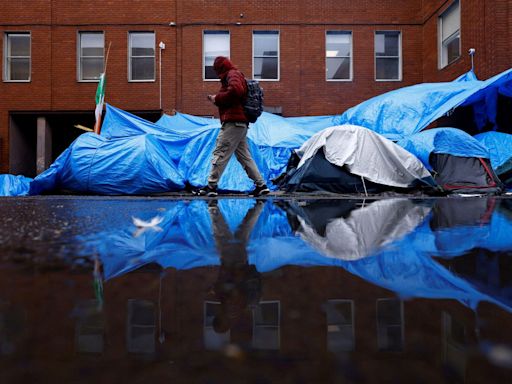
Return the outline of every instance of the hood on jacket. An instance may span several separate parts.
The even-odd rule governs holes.
[[[219,77],[220,77],[232,69],[236,69],[235,65],[226,57],[222,56],[217,56],[214,62],[213,68]]]

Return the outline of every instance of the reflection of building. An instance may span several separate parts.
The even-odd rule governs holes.
[[[88,300],[93,296],[90,273],[72,275],[63,280],[61,273],[50,273],[44,276],[28,277],[19,272],[0,272],[0,345],[4,345],[9,338],[12,347],[0,356],[0,375],[15,377],[21,373],[13,362],[24,361],[31,367],[27,375],[36,374],[47,379],[70,381],[94,360],[103,369],[90,373],[99,377],[114,369],[117,377],[134,378],[134,361],[151,361],[151,377],[171,377],[178,381],[208,373],[208,378],[220,380],[228,372],[238,372],[238,366],[248,378],[260,375],[271,378],[315,377],[321,382],[337,380],[345,375],[353,374],[372,378],[369,382],[399,381],[410,382],[421,376],[425,382],[443,382],[445,373],[457,380],[465,379],[469,382],[508,382],[508,372],[492,366],[475,355],[478,337],[512,344],[512,336],[499,330],[512,326],[512,315],[484,303],[479,306],[477,322],[471,310],[454,301],[399,300],[389,291],[369,284],[338,268],[316,267],[311,268],[287,267],[262,275],[262,295],[259,305],[252,309],[250,344],[242,359],[226,360],[221,357],[231,344],[237,345],[237,336],[232,333],[215,334],[210,325],[217,304],[210,289],[217,279],[217,267],[206,267],[184,271],[166,270],[164,275],[148,267],[107,282],[104,287],[104,303],[100,313],[96,302]],[[13,322],[6,320],[16,314],[24,319],[23,332],[13,332]],[[271,362],[286,362],[287,369],[283,371]],[[324,367],[321,376],[315,369],[320,365]]]
[[[254,32],[279,31],[278,50],[268,48],[260,69],[273,80],[264,82],[266,106],[287,116],[337,114],[368,98],[392,89],[425,81],[451,80],[470,69],[469,48],[476,48],[475,63],[477,75],[487,78],[509,67],[512,42],[509,15],[511,11],[510,1],[442,0],[369,0],[362,2],[306,0],[256,1],[233,1],[229,8],[199,0],[155,0],[137,1],[111,0],[100,4],[59,0],[27,0],[4,2],[0,18],[3,78],[0,84],[0,173],[11,172],[34,176],[37,170],[44,169],[80,132],[73,125],[92,126],[97,73],[104,63],[108,43],[112,43],[108,61],[106,102],[155,121],[162,111],[178,111],[200,115],[216,113],[204,96],[219,89],[216,81],[204,80],[203,31],[225,34],[229,40],[227,48],[215,46],[209,51],[211,55],[227,52],[249,77],[258,58],[253,55],[252,37]],[[335,46],[326,53],[327,32],[344,32],[350,35],[350,52],[339,53]],[[326,58],[341,63],[342,74],[333,74],[344,81],[326,81]],[[453,7],[460,3],[460,19]],[[166,44],[161,52],[159,42]]]

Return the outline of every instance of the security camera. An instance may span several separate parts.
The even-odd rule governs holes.
[[[475,48],[471,48],[468,50],[468,54],[471,56],[475,54],[476,50]]]

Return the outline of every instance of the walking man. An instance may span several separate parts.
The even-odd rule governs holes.
[[[208,95],[209,100],[218,107],[222,126],[216,142],[216,146],[213,153],[212,164],[207,186],[196,191],[197,195],[213,197],[218,195],[217,184],[231,157],[234,153],[247,174],[255,182],[255,189],[251,194],[255,196],[265,195],[270,192],[257,167],[249,150],[246,138],[249,123],[244,111],[243,102],[247,92],[247,87],[244,76],[227,57],[219,56],[214,60],[214,69],[221,82],[221,87],[217,95]]]

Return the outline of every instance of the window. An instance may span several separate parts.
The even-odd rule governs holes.
[[[460,42],[460,9],[459,2],[455,1],[439,18],[438,28],[439,30],[438,34],[439,38],[439,68],[442,68],[448,65],[460,57],[461,53]]]
[[[31,67],[31,35],[27,32],[21,33],[5,33],[4,54],[4,81],[30,81]]]
[[[341,352],[345,352],[354,350],[355,343],[354,320],[354,304],[353,300],[328,300],[326,304],[327,332],[327,344],[329,351],[336,353]]]
[[[101,32],[79,32],[79,47],[78,51],[79,55],[78,62],[78,77],[79,81],[94,81],[98,80],[100,75],[103,71],[104,65],[104,34]]]
[[[403,313],[403,302],[397,299],[377,299],[377,333],[378,347],[379,351],[403,351],[404,344]]]
[[[279,330],[280,326],[280,301],[270,301],[268,302],[260,302],[258,306],[254,309],[253,318],[253,348],[263,350],[279,350],[280,346],[280,334]]]
[[[155,34],[152,32],[131,32],[129,36],[129,81],[155,81]]]
[[[225,348],[230,342],[230,330],[226,330],[226,331],[222,333],[215,330],[215,320],[221,310],[220,308],[221,304],[220,302],[205,301],[204,304],[204,313],[203,336],[203,341],[205,349],[210,350],[221,350]]]
[[[279,80],[279,31],[253,31],[253,78],[261,80]]]
[[[401,69],[401,45],[400,32],[396,31],[377,31],[375,34],[375,77],[377,81],[400,81],[402,76]]]
[[[352,80],[352,64],[351,60],[352,40],[352,33],[345,31],[326,31],[326,80]]]
[[[448,367],[457,375],[461,382],[465,382],[466,373],[468,358],[468,344],[467,331],[465,325],[448,313],[443,311],[442,313],[443,335],[443,361],[447,368]]]
[[[218,77],[213,68],[214,61],[216,57],[221,56],[230,57],[230,38],[229,31],[203,31],[203,80],[218,80]]]
[[[138,354],[143,354],[150,355],[155,353],[156,349],[155,339],[156,331],[156,327],[155,306],[153,302],[144,300],[128,299],[128,313],[126,333],[127,345],[128,352]]]

